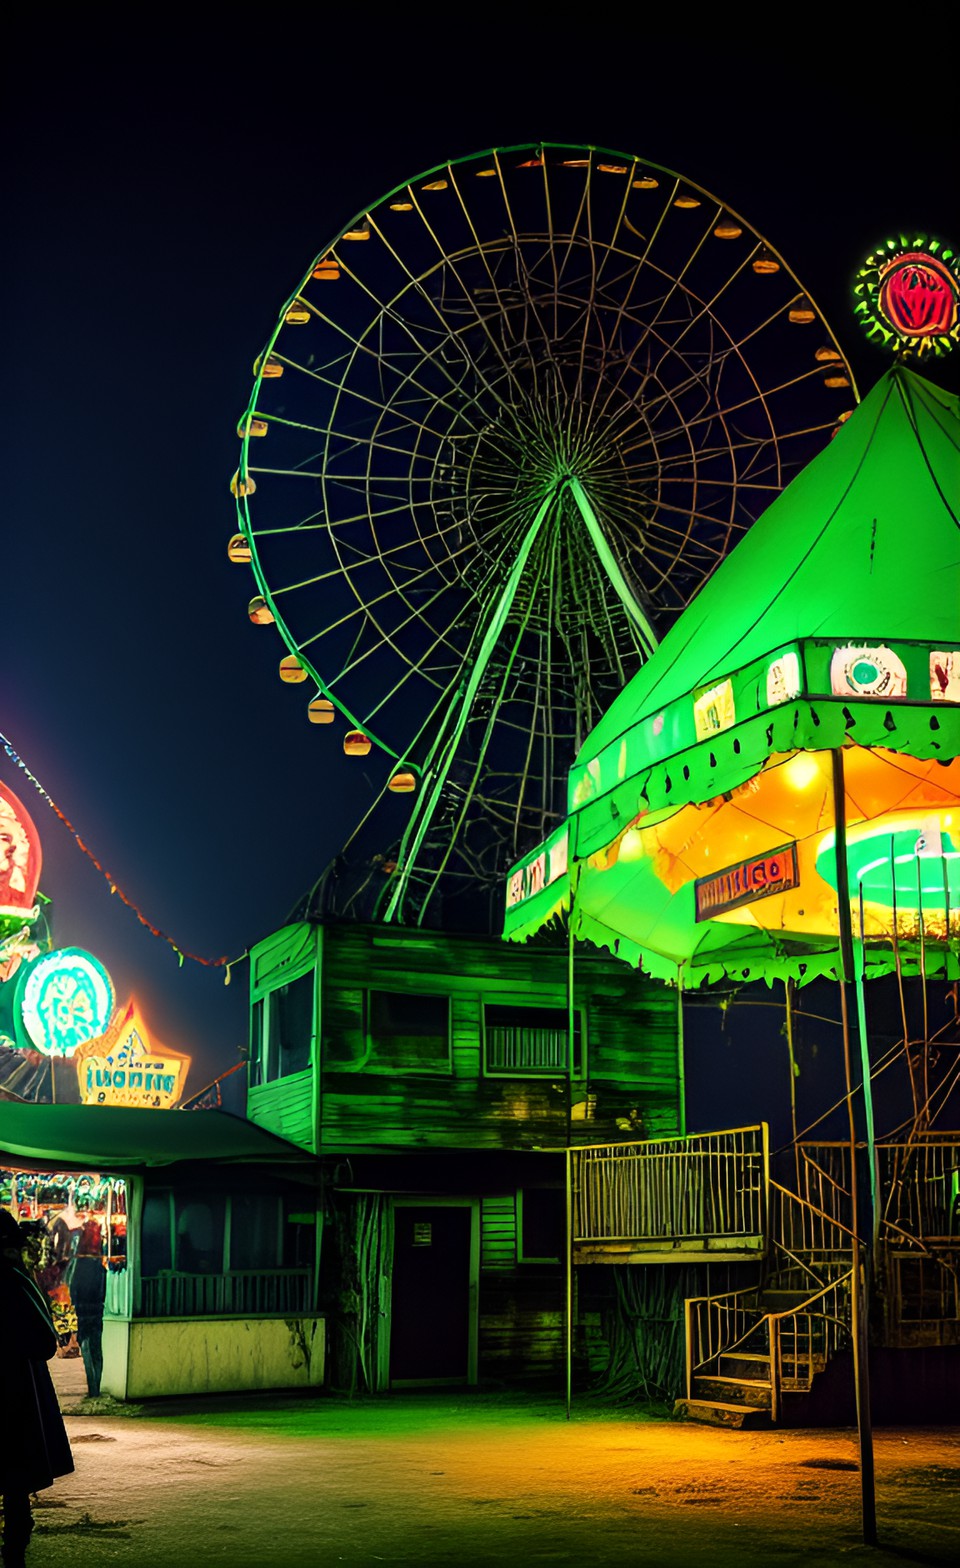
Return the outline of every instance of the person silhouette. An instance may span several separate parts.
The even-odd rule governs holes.
[[[103,1364],[102,1339],[106,1284],[101,1226],[94,1218],[83,1224],[69,1282],[72,1301],[77,1315],[77,1335],[85,1367],[89,1397],[99,1398]]]
[[[0,1408],[4,1413],[0,1429],[0,1494],[3,1503],[2,1556],[4,1568],[25,1568],[25,1554],[33,1526],[29,1495],[52,1485],[55,1478],[72,1472],[75,1466],[47,1364],[55,1354],[58,1342],[47,1300],[26,1269],[22,1251],[26,1238],[13,1214],[0,1208]]]

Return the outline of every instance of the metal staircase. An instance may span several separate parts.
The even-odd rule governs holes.
[[[853,1268],[853,1238],[849,1229],[833,1214],[770,1181],[772,1251],[766,1276],[759,1286],[712,1296],[689,1298],[685,1301],[686,1394],[676,1402],[677,1413],[712,1423],[738,1427],[776,1424],[793,1395],[808,1393],[835,1353],[849,1343]]]

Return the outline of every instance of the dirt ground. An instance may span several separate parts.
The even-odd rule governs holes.
[[[433,1392],[354,1401],[337,1397],[254,1396],[159,1403],[66,1416],[77,1472],[43,1493],[28,1562],[35,1568],[191,1568],[223,1562],[237,1568],[396,1564],[633,1564],[732,1568],[790,1561],[808,1568],[867,1559],[874,1563],[957,1564],[960,1560],[960,1428],[879,1430],[875,1435],[880,1550],[862,1546],[855,1433],[841,1430],[735,1432],[580,1401],[568,1423],[556,1398]],[[66,1409],[75,1408],[81,1381],[76,1367],[60,1394]]]

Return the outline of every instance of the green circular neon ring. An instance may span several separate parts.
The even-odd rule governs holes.
[[[21,966],[15,981],[14,1024],[18,1043],[22,1049],[35,1050],[53,1058],[70,1058],[83,1043],[101,1035],[107,1028],[115,1006],[115,992],[110,976],[97,958],[82,949],[69,947],[47,953]]]

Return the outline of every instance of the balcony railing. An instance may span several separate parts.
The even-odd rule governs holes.
[[[657,1253],[672,1249],[687,1256],[700,1251],[708,1255],[756,1253],[762,1249],[767,1231],[768,1177],[768,1144],[766,1124],[687,1137],[614,1145],[597,1145],[570,1151],[573,1240],[575,1253]]]
[[[921,1245],[945,1246],[955,1245],[960,1237],[960,1199],[958,1195],[958,1174],[960,1170],[960,1136],[938,1138],[927,1135],[908,1143],[883,1143],[877,1145],[879,1217],[881,1224],[881,1238],[895,1245],[899,1238],[909,1238]]]
[[[141,1279],[139,1316],[161,1318],[213,1316],[296,1316],[312,1310],[312,1270],[302,1269],[233,1272],[229,1274],[209,1275],[168,1272]]]

